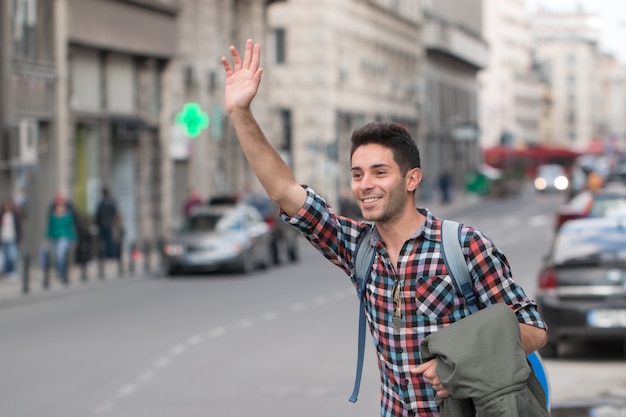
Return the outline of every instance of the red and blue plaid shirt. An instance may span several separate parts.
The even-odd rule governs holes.
[[[371,244],[375,246],[375,259],[371,277],[366,287],[365,300],[366,315],[376,349],[381,378],[381,417],[439,416],[434,390],[421,375],[412,374],[410,370],[422,363],[419,345],[425,337],[441,328],[470,314],[464,299],[456,291],[441,254],[441,221],[425,209],[418,209],[426,218],[424,225],[403,244],[396,267],[391,264],[389,255],[375,228],[371,236]],[[497,303],[506,303],[516,312],[519,322],[546,329],[545,324],[538,313],[535,304],[513,280],[507,259],[488,237],[476,229],[462,225],[461,238],[465,258],[472,260],[470,271],[480,308]],[[302,209],[291,219],[283,213],[283,219],[300,229],[308,240],[327,258],[349,275],[356,287],[354,257],[357,244],[369,225],[339,216],[310,187],[306,187],[307,199]],[[398,279],[401,288],[403,325],[397,331],[391,323],[394,306],[391,290]]]

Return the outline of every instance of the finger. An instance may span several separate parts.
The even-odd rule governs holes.
[[[243,68],[247,69],[251,67],[250,66],[252,61],[252,56],[253,44],[251,38],[246,41],[245,51],[243,61]]]
[[[232,75],[233,71],[229,61],[224,57],[222,57],[221,60],[222,64],[223,64],[226,75],[228,76]]]
[[[422,363],[422,364],[412,369],[411,372],[416,374],[420,374],[424,372],[428,367],[427,368],[427,363]]]
[[[255,44],[252,51],[252,55],[251,59],[250,68],[251,71],[256,72],[259,67],[260,64],[261,48],[259,43]]]
[[[242,65],[241,58],[237,50],[234,46],[230,46],[230,48],[229,49],[233,58],[233,62],[234,68],[233,66],[234,71],[241,69]]]

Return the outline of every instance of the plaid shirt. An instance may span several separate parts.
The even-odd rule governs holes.
[[[375,246],[375,259],[371,277],[366,287],[365,300],[366,314],[376,350],[381,379],[381,416],[405,417],[410,416],[439,416],[434,389],[420,376],[409,371],[421,363],[420,342],[431,333],[470,314],[463,297],[456,293],[454,284],[447,270],[441,254],[441,221],[425,209],[418,209],[426,218],[424,225],[404,243],[395,268],[375,228],[369,242]],[[474,289],[481,307],[496,303],[507,303],[516,312],[519,322],[546,329],[545,324],[537,312],[536,305],[512,279],[508,262],[504,254],[496,248],[489,238],[476,229],[462,225],[461,236],[465,258],[471,260],[470,272],[474,282]],[[308,186],[307,199],[302,209],[292,219],[283,214],[283,219],[300,229],[304,235],[324,256],[347,273],[356,287],[353,257],[358,241],[369,226],[335,214],[332,208]],[[392,324],[393,304],[392,289],[398,279],[401,290],[403,323],[397,331]]]

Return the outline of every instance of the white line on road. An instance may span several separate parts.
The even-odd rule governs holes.
[[[200,344],[204,341],[204,336],[200,334],[189,336],[186,343],[177,344],[170,350],[170,354],[161,357],[156,360],[153,368],[147,370],[140,374],[135,383],[130,383],[125,385],[117,392],[117,399],[128,397],[139,390],[140,386],[156,378],[159,369],[165,368],[171,364],[174,357],[181,356],[191,348]],[[320,295],[311,300],[310,305],[320,307],[334,301],[336,302],[345,299],[349,294],[353,294],[353,291],[339,291],[328,295]],[[113,414],[118,403],[114,401],[108,401],[97,406],[92,409],[92,414],[100,416],[109,414]],[[219,326],[209,330],[206,334],[209,338],[217,338],[227,334],[229,330],[229,326]],[[244,318],[232,324],[231,328],[242,329],[252,328],[255,323],[254,318]],[[262,320],[267,322],[279,319],[282,314],[278,311],[268,311],[261,315]],[[308,304],[304,302],[299,302],[291,305],[289,309],[293,314],[307,310]],[[311,394],[317,396],[322,393],[315,391]]]

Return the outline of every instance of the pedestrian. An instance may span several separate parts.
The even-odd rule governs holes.
[[[3,271],[10,282],[17,282],[17,269],[18,251],[20,246],[22,233],[21,226],[21,218],[19,212],[10,198],[6,198],[3,202],[0,211],[0,241],[4,267]]]
[[[112,196],[109,187],[102,187],[102,196],[96,208],[95,223],[98,229],[99,244],[100,253],[106,258],[117,258],[118,254],[118,244],[115,239],[116,229],[120,227],[121,219],[116,201]]]
[[[184,203],[183,210],[184,217],[187,217],[195,207],[202,205],[204,201],[196,189],[191,189]]]
[[[268,194],[280,206],[283,219],[299,229],[311,244],[349,276],[356,286],[354,258],[357,245],[371,231],[370,239],[362,243],[374,247],[375,255],[372,272],[368,279],[364,297],[365,312],[376,348],[381,381],[381,416],[439,416],[438,402],[450,395],[437,376],[437,358],[423,362],[419,344],[428,336],[470,314],[467,302],[456,290],[441,255],[441,220],[428,210],[415,207],[415,192],[422,178],[419,151],[409,132],[399,124],[388,122],[369,123],[353,132],[351,154],[351,192],[359,205],[365,222],[336,215],[329,205],[311,187],[299,184],[288,166],[266,138],[251,111],[251,104],[261,83],[260,46],[248,40],[242,58],[235,47],[230,48],[233,64],[226,58],[221,58],[225,71],[225,106],[247,159]],[[498,303],[505,303],[514,311],[521,342],[519,348],[529,353],[543,347],[546,339],[546,325],[539,315],[535,304],[514,280],[506,257],[485,234],[467,225],[462,225],[460,237],[480,309]]]
[[[438,183],[441,195],[441,200],[443,204],[448,204],[451,200],[451,193],[450,195],[451,187],[451,179],[450,172],[444,169],[440,174],[438,179]]]
[[[77,221],[75,212],[72,205],[66,198],[64,194],[59,192],[55,197],[51,205],[48,215],[48,221],[46,235],[50,242],[52,253],[54,257],[56,273],[58,278],[65,280],[67,277],[70,248],[77,240],[78,235],[77,230]]]

